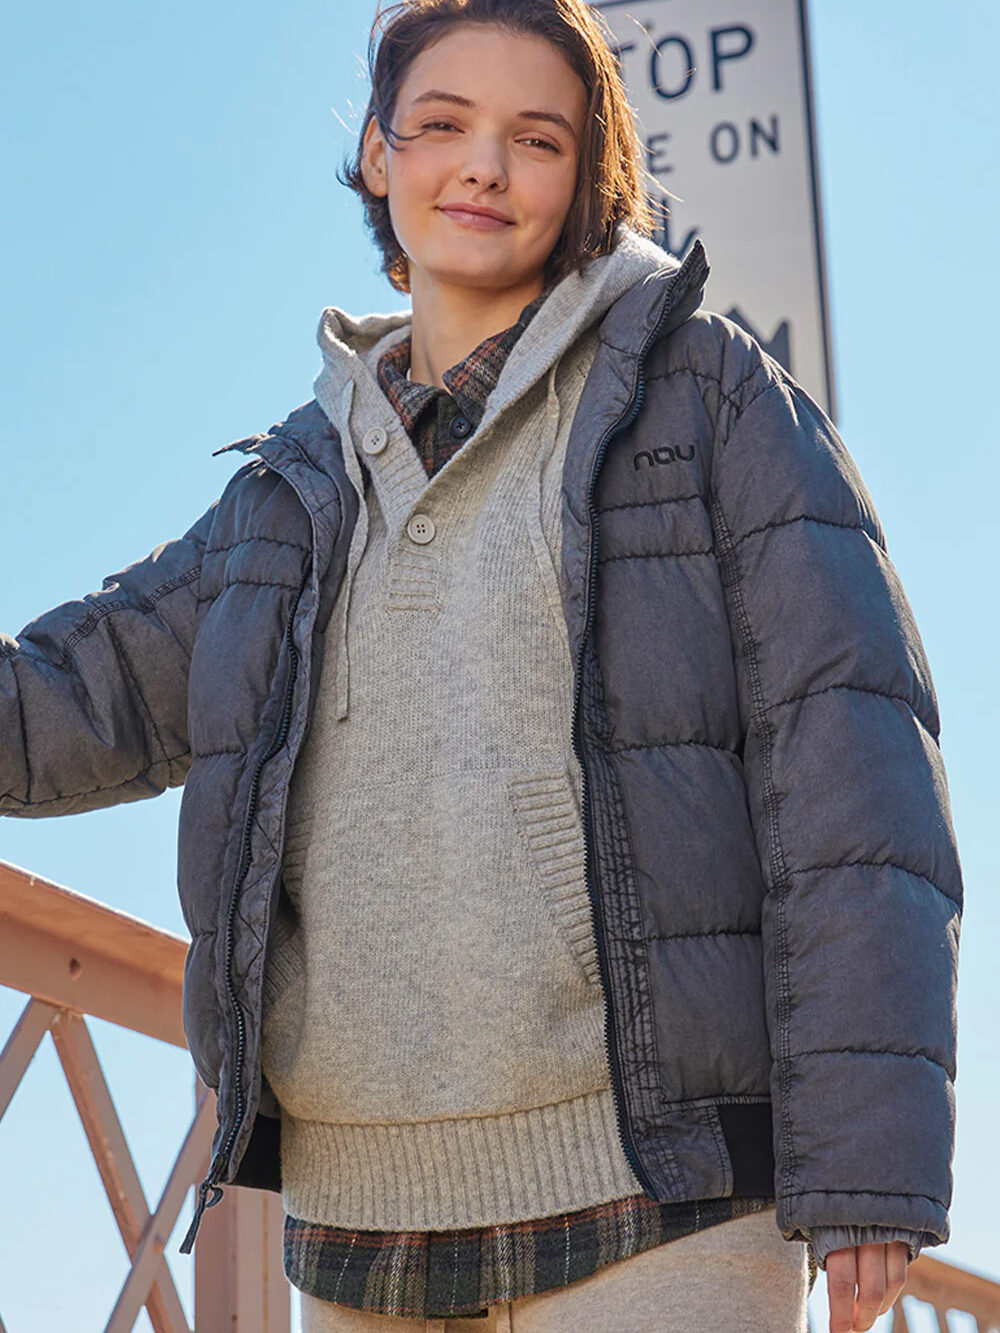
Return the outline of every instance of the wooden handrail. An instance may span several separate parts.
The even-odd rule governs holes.
[[[182,988],[187,942],[178,936],[6,862],[0,860],[0,982],[55,1006],[93,1015],[186,1049],[182,1020]]]
[[[979,1333],[992,1333],[1000,1328],[1000,1284],[978,1273],[926,1255],[922,1254],[909,1267],[906,1284],[894,1310],[893,1333],[909,1333],[903,1300],[910,1298],[928,1304],[934,1309],[940,1328],[947,1329],[947,1311],[953,1311],[974,1316]]]
[[[104,1333],[129,1333],[144,1305],[155,1333],[190,1333],[164,1250],[189,1189],[207,1170],[216,1115],[214,1092],[196,1079],[196,1107],[157,1205],[149,1206],[85,1019],[91,1015],[186,1049],[182,1018],[182,996],[187,940],[9,863],[0,861],[0,984],[19,990],[30,997],[0,1055],[0,1118],[4,1114],[46,1033],[51,1035],[116,1222],[131,1262]],[[282,1270],[282,1206],[276,1194],[229,1186],[221,1202],[205,1216],[195,1253],[195,1329],[239,1328],[241,1333],[287,1333],[290,1321],[290,1291]]]

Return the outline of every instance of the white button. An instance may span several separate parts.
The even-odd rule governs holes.
[[[426,544],[433,540],[436,532],[436,528],[431,518],[425,515],[417,514],[410,519],[407,526],[408,535],[416,544]]]
[[[386,430],[381,427],[374,427],[366,432],[363,438],[362,447],[367,454],[374,455],[384,450],[388,442],[388,436]]]

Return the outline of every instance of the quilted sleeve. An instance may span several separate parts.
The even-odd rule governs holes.
[[[181,538],[158,545],[147,557],[104,579],[101,590],[58,606],[29,623],[16,638],[0,633],[0,815],[33,817],[75,814],[156,795],[183,782],[190,763],[187,734],[187,684],[189,659],[195,631],[202,552],[214,515],[217,500]]]
[[[866,485],[830,419],[793,377],[732,325],[730,352],[743,362],[724,390],[713,467],[712,519],[737,664],[748,802],[766,887],[762,924],[767,1015],[771,1048],[778,1226],[788,1240],[808,1240],[822,1257],[852,1234],[909,1239],[911,1252],[948,1240],[954,1130],[955,1008],[962,879],[939,740],[938,706],[924,648]]]

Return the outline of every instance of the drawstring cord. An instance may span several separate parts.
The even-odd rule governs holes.
[[[355,527],[351,540],[340,603],[338,620],[335,628],[336,648],[336,699],[335,716],[339,721],[348,716],[350,685],[350,660],[348,638],[348,617],[355,576],[368,536],[369,517],[364,481],[353,441],[353,432],[350,420],[350,415],[355,385],[353,380],[348,380],[341,394],[338,419],[347,436],[348,447],[344,449],[347,471],[358,495],[359,505]]]
[[[530,489],[526,515],[528,531],[545,590],[555,621],[568,653],[570,648],[559,580],[552,553],[546,540],[541,513],[544,470],[557,444],[560,421],[561,405],[555,389],[558,361],[550,369],[547,382],[546,415],[544,447],[539,450],[536,474]]]

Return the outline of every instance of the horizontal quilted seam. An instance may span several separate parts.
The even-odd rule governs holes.
[[[912,701],[902,695],[875,687],[842,682],[791,696],[764,706],[766,712],[837,690],[846,690],[874,695],[903,703],[909,708],[915,719],[933,740],[936,746],[939,746],[939,734],[914,707]]]
[[[125,787],[165,765],[169,765],[189,757],[189,750],[179,754],[168,756],[154,761],[133,775],[113,784],[86,789],[81,791],[59,794],[49,798],[27,802],[18,801],[16,797],[11,796],[7,798],[15,801],[20,805],[26,806],[30,804],[31,808],[37,808],[56,802],[78,799],[103,792],[116,790]]]
[[[199,604],[217,599],[227,588],[237,586],[249,586],[282,588],[293,591],[298,591],[299,585],[283,581],[257,580],[240,577],[225,582],[216,593],[205,596],[199,596],[197,600]]]
[[[249,544],[258,543],[272,544],[306,553],[312,551],[309,546],[282,538],[273,538],[261,536],[248,536],[236,542],[223,546],[213,546],[205,549],[204,558],[238,549]]]
[[[633,553],[610,556],[601,556],[598,560],[598,565],[628,560],[636,560],[678,558],[709,555],[714,553],[714,547],[712,547],[689,551],[657,551],[649,553]]]
[[[724,1106],[755,1105],[770,1105],[772,1100],[769,1092],[756,1093],[720,1093],[701,1095],[693,1097],[671,1099],[664,1095],[661,1100],[661,1106],[664,1111],[682,1111],[702,1109],[706,1107],[713,1108]]]
[[[957,900],[924,874],[891,859],[877,861],[873,860],[858,859],[849,861],[817,864],[789,870],[788,875],[802,875],[830,869],[834,870],[859,866],[873,868],[891,867],[913,877],[922,880],[954,906],[959,909],[961,905]]]
[[[808,1196],[821,1195],[826,1197],[852,1199],[856,1197],[911,1198],[924,1199],[932,1203],[938,1208],[942,1208],[941,1201],[936,1197],[920,1193],[893,1191],[863,1190],[842,1190],[807,1189],[801,1190],[781,1191],[784,1199]]]
[[[689,746],[720,751],[729,754],[739,753],[730,747],[720,744],[690,740],[682,740],[680,741],[666,741],[647,743],[635,743],[630,745],[607,747],[607,753],[618,754],[639,751]]]
[[[184,574],[167,581],[148,595],[137,599],[120,599],[92,608],[82,622],[70,632],[64,643],[61,658],[48,664],[65,673],[73,673],[71,651],[77,644],[90,635],[107,616],[123,610],[137,610],[147,614],[155,609],[157,603],[169,593],[188,586],[200,578],[200,558],[199,563]],[[5,659],[15,656],[18,650],[4,652]]]
[[[795,1051],[792,1058],[800,1058],[843,1054],[910,1059],[921,1059],[941,1070],[953,1081],[957,1071],[922,1051],[900,1051],[882,1048],[862,1048],[850,1046],[846,1047]]]
[[[774,520],[732,537],[733,547],[737,546],[751,537],[761,533],[801,522],[810,522],[820,525],[835,527],[864,533],[883,554],[887,554],[886,549],[868,529],[864,524],[821,518],[811,514],[804,513],[784,519]]]
[[[657,381],[664,381],[679,375],[685,375],[695,380],[704,380],[714,385],[718,392],[721,399],[728,403],[733,411],[740,411],[737,394],[745,381],[741,381],[732,391],[723,390],[720,376],[710,373],[696,371],[691,366],[683,366],[644,377],[644,383],[648,385]],[[752,374],[756,374],[760,367],[755,367]]]
[[[709,929],[699,931],[693,931],[666,935],[662,934],[646,934],[644,938],[648,940],[655,940],[666,942],[707,937],[728,936],[743,937],[747,936],[761,938],[761,930]]]
[[[723,388],[724,372],[698,370],[689,362],[679,366],[675,366],[660,374],[654,374],[650,379],[685,373],[697,378],[708,380],[717,386],[721,395],[738,407],[741,394],[748,384],[757,376],[763,373],[768,376],[768,384],[775,383],[774,372],[781,372],[782,367],[760,348],[748,347],[739,350],[738,338],[734,338],[731,329],[737,329],[739,337],[744,337],[746,332],[724,317],[704,312],[702,318],[706,321],[722,326],[723,337],[718,338],[717,345],[724,355],[728,347],[732,348],[737,356],[747,360],[748,364],[740,378],[728,389]]]
[[[625,502],[602,506],[598,510],[598,515],[623,510],[667,505],[668,504],[698,501],[704,504],[705,498],[700,492],[688,495],[675,496],[637,501]]]

